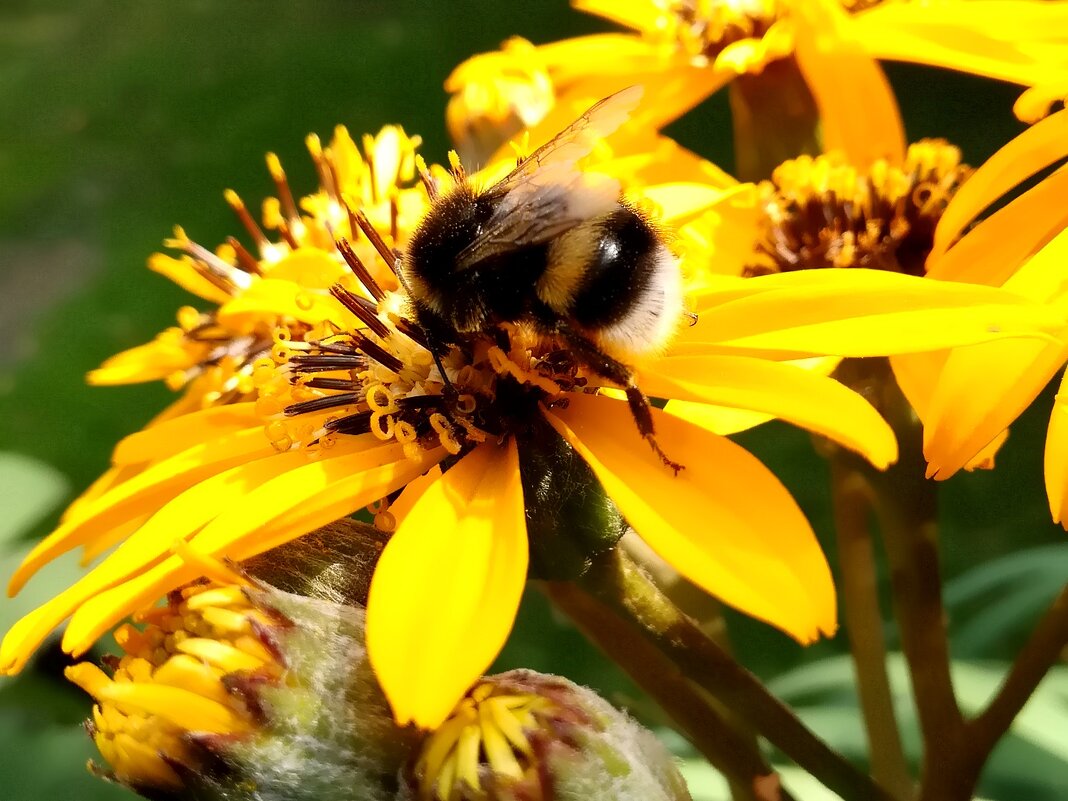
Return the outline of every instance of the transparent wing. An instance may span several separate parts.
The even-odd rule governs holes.
[[[576,168],[577,161],[589,153],[598,141],[615,131],[628,117],[642,96],[642,87],[634,86],[623,90],[600,101],[556,136],[517,165],[514,171],[482,194],[496,200],[494,211],[478,237],[457,256],[457,269],[466,269],[487,258],[525,246],[546,242],[583,221],[611,211],[618,201],[621,188],[617,181],[604,175],[582,172]]]

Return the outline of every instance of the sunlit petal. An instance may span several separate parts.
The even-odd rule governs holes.
[[[893,432],[874,408],[858,394],[836,381],[804,370],[794,365],[743,357],[713,355],[671,356],[657,360],[641,373],[639,384],[650,396],[733,407],[766,413],[828,437],[864,455],[878,468],[883,469],[897,459],[897,446]],[[687,413],[688,407],[676,407],[670,413],[698,425],[704,425],[699,410],[692,416]]]
[[[1065,156],[1068,137],[1068,110],[1063,110],[1036,124],[1013,139],[983,163],[961,187],[945,210],[935,232],[934,245],[928,262],[934,264],[971,222],[990,205],[1032,175]]]
[[[931,401],[929,416],[924,432],[924,451],[929,463],[928,476],[940,479],[948,478],[968,463],[981,450],[1010,425],[1034,399],[1068,358],[1068,346],[1061,342],[1050,343],[1024,339],[1008,339],[956,350],[948,357]]]
[[[1068,373],[1062,377],[1048,426],[1044,455],[1044,467],[1045,485],[1049,504],[1054,522],[1064,525],[1068,522],[1068,404],[1068,396],[1065,396],[1065,385],[1068,380]]]
[[[567,408],[546,411],[546,418],[586,460],[626,519],[657,553],[691,581],[737,609],[775,625],[805,643],[836,629],[835,593],[827,563],[805,517],[780,482],[753,456],[733,442],[654,409],[657,443],[669,456],[685,466],[676,476],[640,437],[626,404],[597,396],[575,395]]]
[[[523,499],[516,446],[511,438],[505,446],[480,445],[422,492],[385,548],[374,575],[368,600],[367,637],[369,657],[399,724],[412,723],[425,729],[439,726],[471,684],[490,666],[511,630],[525,582],[528,557]]]

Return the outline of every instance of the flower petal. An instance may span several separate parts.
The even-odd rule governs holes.
[[[942,280],[976,283],[999,286],[1015,273],[1026,259],[1068,224],[1068,205],[1062,201],[1068,196],[1068,168],[1062,168],[979,223],[937,260],[929,259],[927,277]]]
[[[200,443],[256,426],[262,419],[256,414],[254,401],[208,408],[160,422],[128,436],[120,441],[113,452],[112,463],[117,466],[138,464],[167,458]]]
[[[668,352],[674,355],[706,353],[713,349],[738,349],[780,359],[820,355],[862,357],[928,351],[1016,336],[1049,340],[1049,332],[1059,332],[1065,324],[1057,309],[996,288],[928,279],[883,271],[852,268],[826,268],[730,280],[724,276],[695,295],[698,324],[682,329]]]
[[[238,561],[249,558],[300,536],[315,528],[388,495],[414,479],[429,466],[427,461],[417,462],[398,456],[398,460],[385,463],[393,446],[384,446],[333,458],[334,464],[313,476],[301,472],[294,479],[292,470],[274,480],[273,489],[279,491],[282,479],[288,476],[292,487],[304,480],[319,481],[316,495],[256,529],[248,530],[213,527],[211,531],[206,528],[189,540],[189,546],[198,554]],[[103,634],[123,618],[169,591],[201,574],[202,569],[178,556],[171,556],[142,573],[86,601],[73,615],[63,638],[63,648],[76,655],[85,651]],[[443,448],[427,453],[427,460],[440,459],[444,454]],[[324,475],[333,479],[322,483]]]
[[[794,365],[741,356],[694,355],[690,356],[671,356],[657,360],[640,373],[639,386],[650,396],[693,402],[713,404],[766,413],[830,438],[863,455],[879,469],[884,469],[897,459],[897,444],[893,432],[871,404],[858,394],[833,379],[808,372]],[[701,412],[690,416],[688,405],[670,411],[676,416],[703,427]]]
[[[189,256],[178,259],[162,253],[155,253],[148,260],[149,269],[166,277],[190,293],[210,302],[220,304],[227,302],[231,298],[230,294],[218,287],[202,275],[195,266],[195,262]]]
[[[881,4],[856,14],[853,21],[857,34],[873,57],[936,66],[1026,85],[1063,77],[1068,71],[1062,40],[1057,38],[1068,23],[1068,8],[1063,3],[992,0],[935,0],[934,2]]]
[[[1049,343],[1025,339],[1008,339],[955,350],[947,359],[931,401],[929,416],[924,432],[924,452],[929,463],[928,476],[941,480],[950,477],[964,466],[1013,422],[1041,391],[1068,357],[1068,347],[1062,342]]]
[[[574,395],[566,409],[544,410],[549,423],[584,457],[626,519],[649,545],[685,577],[731,606],[778,627],[803,643],[817,639],[819,632],[830,634],[836,629],[835,591],[828,566],[809,524],[785,488],[756,458],[734,443],[653,408],[657,442],[668,455],[685,466],[676,476],[667,468],[640,435],[626,405],[599,396]]]
[[[180,330],[167,329],[150,342],[125,350],[110,357],[97,368],[89,372],[85,378],[90,385],[115,385],[153,381],[166,378],[176,372],[184,371],[196,364],[199,358],[198,351],[207,352],[207,348],[199,343],[186,343]]]
[[[1047,432],[1044,455],[1044,466],[1045,486],[1053,520],[1063,526],[1068,522],[1068,406],[1066,406],[1065,385],[1068,380],[1068,372],[1062,377],[1051,415]]]
[[[491,665],[511,630],[525,583],[528,558],[523,496],[516,445],[511,438],[504,446],[481,445],[423,491],[385,548],[372,579],[367,610],[367,641],[369,657],[399,725],[411,722],[424,729],[439,726],[474,681]]]
[[[39,568],[60,554],[90,541],[134,517],[153,512],[169,499],[202,480],[230,468],[275,453],[263,432],[262,425],[196,445],[151,466],[83,506],[77,518],[68,519],[34,548],[11,578],[8,589],[9,595],[14,595]]]
[[[853,21],[835,0],[808,0],[792,4],[791,10],[798,18],[796,37],[796,60],[819,108],[824,150],[845,152],[851,165],[864,170],[878,159],[886,159],[892,164],[903,164],[906,150],[905,135],[899,109],[888,81],[880,66],[853,35]]]
[[[933,249],[928,259],[928,264],[935,264],[971,221],[977,218],[983,210],[1032,175],[1067,155],[1065,143],[1068,139],[1068,110],[1062,110],[1028,129],[1005,145],[979,167],[957,192],[945,210],[936,229]]]
[[[290,318],[312,325],[328,320],[350,320],[339,304],[323,290],[311,290],[295,282],[269,278],[264,278],[255,282],[239,296],[221,306],[216,316],[221,325],[240,331],[250,331],[265,320],[273,321],[279,318]]]

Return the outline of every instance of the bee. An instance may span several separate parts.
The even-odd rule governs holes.
[[[634,371],[626,362],[663,348],[684,315],[679,265],[654,225],[632,206],[623,201],[619,182],[607,176],[579,171],[577,162],[626,121],[642,95],[642,87],[631,87],[601,100],[556,136],[522,160],[507,176],[485,189],[477,189],[458,168],[455,188],[433,199],[432,206],[414,232],[398,266],[418,323],[437,346],[455,343],[460,334],[494,334],[502,323],[517,323],[560,343],[590,372],[623,388],[639,430],[670,468],[681,469],[656,446],[648,400],[636,385]]]

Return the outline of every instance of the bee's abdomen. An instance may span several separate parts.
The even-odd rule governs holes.
[[[616,211],[594,223],[597,227],[597,237],[591,241],[593,251],[588,254],[581,280],[572,299],[570,314],[578,323],[587,328],[600,328],[620,322],[630,311],[635,301],[646,292],[656,267],[657,252],[661,246],[655,232],[647,222],[630,208],[620,206]]]

